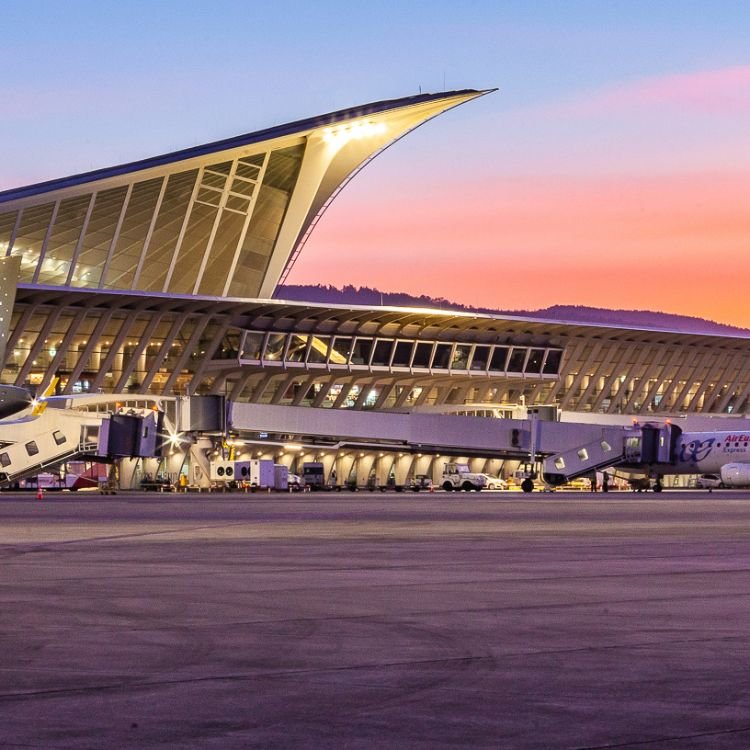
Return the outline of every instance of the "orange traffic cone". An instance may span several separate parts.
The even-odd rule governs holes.
[[[43,500],[44,496],[43,488],[39,487],[37,491],[36,498],[38,500]]]

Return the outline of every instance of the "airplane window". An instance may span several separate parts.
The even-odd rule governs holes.
[[[2,452],[4,453],[0,453],[0,463],[3,467],[7,467],[11,462],[11,460],[7,452]]]
[[[26,449],[29,456],[35,455],[39,453],[38,447],[35,441],[30,441],[25,444]]]

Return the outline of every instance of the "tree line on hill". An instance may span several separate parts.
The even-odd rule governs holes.
[[[692,333],[722,335],[750,334],[750,330],[697,317],[643,310],[606,309],[580,305],[556,305],[536,310],[508,310],[469,306],[439,297],[424,295],[415,296],[404,292],[386,292],[375,288],[346,285],[341,288],[330,285],[299,285],[287,284],[278,287],[274,296],[278,300],[300,301],[323,304],[374,306],[393,306],[422,307],[494,315],[507,315],[565,322],[663,329]]]

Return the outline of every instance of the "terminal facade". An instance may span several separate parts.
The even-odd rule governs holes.
[[[316,223],[346,182],[388,145],[435,116],[489,92],[466,90],[374,103],[142,161],[0,193],[0,254],[3,276],[0,322],[1,387],[7,400],[24,391],[70,398],[69,404],[85,403],[86,396],[106,394],[163,404],[179,397],[224,396],[228,405],[227,436],[188,436],[169,468],[204,475],[205,457],[233,442],[249,455],[267,456],[296,468],[300,460],[322,460],[337,477],[378,475],[379,480],[435,471],[445,456],[470,458],[476,470],[507,471],[528,452],[502,425],[525,419],[525,409],[545,407],[545,416],[588,423],[679,418],[698,424],[701,418],[742,418],[750,405],[750,340],[741,336],[707,335],[427,309],[308,304],[273,298]],[[475,437],[491,427],[493,442]],[[430,429],[445,437],[429,440]]]

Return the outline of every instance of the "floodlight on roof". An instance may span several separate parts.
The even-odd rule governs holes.
[[[323,140],[327,143],[340,148],[351,140],[356,140],[381,135],[386,132],[387,128],[384,122],[374,122],[370,120],[361,120],[334,127],[328,127],[323,130]]]

